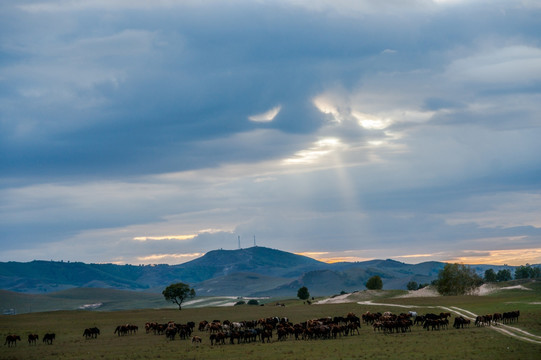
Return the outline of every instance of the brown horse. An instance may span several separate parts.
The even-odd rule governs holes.
[[[40,337],[36,334],[29,334],[28,337],[28,341],[29,345],[36,345],[36,342],[39,338]]]
[[[7,337],[6,335],[6,340],[4,345],[8,344],[8,347],[15,346],[16,346],[16,340],[21,341],[21,340],[20,336],[16,335],[8,335]]]

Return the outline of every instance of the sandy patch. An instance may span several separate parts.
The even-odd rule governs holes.
[[[379,297],[386,292],[383,291],[375,290],[365,290],[361,291],[358,291],[341,295],[337,295],[332,297],[320,300],[313,304],[328,304],[349,303],[354,303],[359,301],[372,299],[375,297]]]
[[[472,295],[474,295],[485,296],[501,290],[522,290],[531,291],[532,289],[522,286],[524,285],[519,285],[504,287],[500,287],[490,284],[483,284],[483,285],[476,289],[472,291]]]
[[[315,304],[332,304],[345,303],[354,302],[351,300],[347,298],[352,294],[342,294],[344,295],[340,295],[330,298],[328,298],[315,302]]]
[[[403,295],[398,296],[395,298],[403,298],[424,297],[434,297],[441,296],[435,289],[428,287],[426,287],[421,289],[417,290],[408,291],[408,293]]]
[[[499,289],[504,290],[516,289],[525,290],[531,291],[532,289],[525,287],[522,285],[517,285],[515,286],[503,287]]]

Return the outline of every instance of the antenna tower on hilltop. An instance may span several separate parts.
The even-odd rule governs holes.
[[[241,249],[240,236],[239,234],[238,239],[238,248]]]
[[[254,248],[256,245],[256,239],[255,235],[253,236],[254,242]]]

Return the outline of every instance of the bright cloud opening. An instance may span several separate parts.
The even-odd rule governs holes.
[[[332,104],[329,100],[323,97],[318,97],[313,100],[313,102],[314,106],[320,111],[325,114],[333,115],[332,116],[334,121],[338,123],[342,123],[342,118],[339,112],[337,107]]]
[[[316,162],[333,151],[343,146],[340,140],[336,138],[323,138],[314,143],[312,147],[308,149],[299,151],[292,157],[284,160],[284,164],[312,164]]]
[[[381,130],[387,128],[391,123],[391,121],[387,119],[382,119],[372,115],[359,112],[353,110],[352,115],[357,120],[359,125],[365,129],[374,130]]]
[[[270,122],[274,120],[274,119],[278,114],[281,110],[281,105],[279,105],[263,113],[258,114],[254,115],[248,117],[249,120],[256,122]]]
[[[190,240],[196,237],[198,235],[194,234],[189,234],[191,235],[176,235],[156,236],[150,236],[134,237],[133,240],[140,241],[153,241],[172,240],[179,240],[181,241],[186,240]]]

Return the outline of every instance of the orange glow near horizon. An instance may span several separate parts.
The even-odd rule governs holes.
[[[396,256],[367,257],[351,256],[351,251],[344,251],[342,257],[340,252],[303,252],[295,253],[298,255],[306,256],[325,263],[350,262],[356,262],[367,261],[377,259],[386,259],[390,258],[399,261],[417,263],[429,261],[437,261],[449,263],[478,264],[518,266],[528,264],[541,264],[541,248],[534,248],[531,249],[493,250],[482,251],[480,250],[471,250],[461,251],[459,255],[448,252],[444,252],[400,255]]]
[[[345,256],[343,257],[337,257],[321,258],[317,258],[316,260],[331,264],[333,263],[344,262],[359,262],[373,260],[372,258],[365,258],[350,256]]]
[[[536,248],[532,249],[506,250],[478,251],[468,251],[468,256],[458,256],[449,258],[446,262],[455,262],[469,264],[511,265],[514,266],[529,264],[536,264],[541,263],[541,248]],[[484,254],[482,255],[476,255],[476,253]],[[483,255],[487,253],[488,251],[488,255]]]
[[[177,262],[181,259],[181,263],[204,255],[204,253],[181,253],[179,254],[156,254],[145,256],[138,257],[136,259],[142,263],[154,263],[157,261],[163,261],[165,260],[169,262],[172,260]]]

